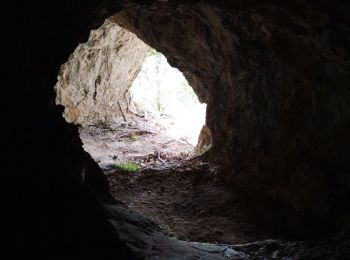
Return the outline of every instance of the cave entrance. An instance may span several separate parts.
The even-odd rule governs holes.
[[[181,72],[169,65],[165,56],[151,48],[132,33],[120,27],[114,22],[107,20],[102,27],[92,32],[87,43],[79,45],[69,59],[67,63],[62,66],[56,87],[57,96],[55,102],[65,107],[64,114],[65,120],[80,125],[80,136],[84,144],[84,148],[95,160],[106,173],[110,169],[121,167],[128,170],[139,169],[147,167],[160,168],[171,167],[187,159],[202,153],[208,148],[208,144],[196,149],[199,134],[205,122],[206,104],[201,104],[193,90]]]
[[[126,106],[124,110],[121,104],[123,100],[117,100],[118,108],[121,114],[113,118],[109,124],[103,122],[89,127],[81,128],[80,132],[84,147],[95,159],[105,171],[116,168],[123,170],[132,171],[145,168],[162,169],[177,166],[184,160],[192,158],[204,152],[209,146],[201,147],[201,150],[195,149],[197,144],[200,131],[205,123],[206,105],[199,102],[198,98],[181,72],[177,69],[169,65],[165,56],[151,48],[147,53],[146,57],[130,88],[125,92]]]
[[[224,243],[245,242],[237,237],[248,237],[245,222],[248,214],[243,207],[236,211],[230,210],[232,201],[239,202],[234,194],[223,188],[216,176],[215,168],[202,160],[203,156],[196,156],[207,151],[211,144],[211,137],[202,127],[205,121],[206,105],[198,102],[197,97],[182,74],[176,69],[170,67],[165,57],[151,48],[130,32],[107,20],[101,28],[91,32],[88,42],[78,46],[69,59],[61,68],[56,87],[56,103],[64,106],[63,116],[67,121],[78,125],[83,147],[97,162],[109,181],[111,195],[158,225],[174,239]],[[198,134],[206,138],[197,145]],[[233,223],[232,219],[240,219]]]
[[[56,87],[56,103],[64,107],[63,115],[66,121],[80,126],[79,130],[84,149],[94,158],[106,175],[109,181],[111,193],[114,197],[157,224],[174,239],[181,239],[205,242],[240,243],[245,241],[236,237],[247,237],[245,222],[248,214],[242,206],[236,211],[231,211],[231,203],[235,202],[240,205],[236,195],[223,188],[216,176],[215,168],[202,161],[202,157],[197,155],[207,151],[211,145],[211,138],[206,127],[202,127],[205,121],[206,108],[205,104],[199,104],[196,96],[181,73],[168,65],[164,56],[156,52],[130,32],[107,20],[101,28],[91,32],[88,42],[78,46],[67,62],[61,68]],[[197,135],[205,137],[197,144]]]
[[[155,118],[157,124],[163,128],[165,134],[172,137],[176,140],[183,140],[194,146],[197,144],[200,130],[205,123],[206,107],[206,103],[200,103],[197,96],[183,75],[178,69],[174,68],[169,65],[165,56],[151,48],[144,62],[142,68],[129,91],[130,99],[130,110],[134,110],[139,116],[140,114],[146,118]]]

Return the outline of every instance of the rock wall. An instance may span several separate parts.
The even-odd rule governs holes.
[[[320,218],[335,216],[333,212],[348,211],[341,204],[350,197],[350,134],[350,62],[350,25],[349,21],[350,5],[344,1],[268,1],[208,1],[197,3],[193,1],[150,1],[140,4],[136,1],[124,1],[127,7],[114,18],[120,25],[135,33],[148,44],[165,54],[170,64],[180,69],[188,79],[196,92],[207,104],[207,124],[212,130],[214,142],[213,148],[209,151],[210,159],[222,166],[221,174],[227,183],[248,192],[270,197],[294,209],[304,215]]]
[[[115,24],[108,19],[100,28],[91,32],[87,43],[81,44],[77,48],[66,63],[62,65],[56,86],[57,97],[56,98],[56,103],[65,106],[64,116],[67,121],[82,125],[91,125],[101,122],[110,122],[114,117],[122,115],[118,103],[119,102],[125,114],[126,112],[126,101],[125,94],[131,86],[138,73],[147,54],[149,47],[140,40],[133,34]]]
[[[7,3],[8,12],[4,13],[3,20],[14,21],[3,31],[7,36],[3,60],[7,65],[4,70],[6,87],[2,104],[2,120],[8,125],[2,131],[3,137],[1,143],[6,153],[1,157],[2,169],[2,193],[9,195],[4,198],[3,216],[5,223],[2,234],[7,238],[3,246],[4,250],[3,255],[9,255],[14,259],[57,259],[68,258],[111,259],[114,255],[121,259],[137,258],[118,237],[108,222],[102,202],[113,201],[108,192],[108,182],[98,166],[82,148],[77,126],[67,124],[62,116],[63,106],[55,106],[55,94],[54,89],[61,64],[66,62],[79,43],[87,41],[90,30],[99,28],[106,17],[118,11],[121,7],[116,2],[112,5],[101,5],[101,1],[95,0],[53,1],[49,2],[41,1],[30,2],[20,1]]]
[[[327,225],[319,226],[321,231],[336,223],[341,224],[350,218],[345,214],[349,207],[349,81],[349,2],[340,0],[318,1],[224,1],[137,1],[126,10],[118,1],[79,0],[41,1],[20,1],[5,2],[7,7],[2,17],[4,21],[3,32],[6,38],[3,56],[5,80],[2,96],[2,158],[1,169],[3,198],[2,209],[5,226],[2,233],[5,238],[3,246],[13,259],[50,259],[54,258],[97,259],[142,259],[147,252],[149,258],[164,257],[160,252],[177,253],[175,257],[184,256],[181,246],[175,242],[160,245],[158,239],[153,237],[147,225],[118,204],[108,193],[108,184],[103,174],[90,156],[83,151],[76,126],[67,124],[62,117],[63,107],[55,105],[54,85],[60,68],[80,42],[87,41],[90,29],[100,27],[105,18],[118,12],[120,22],[167,56],[171,64],[184,71],[194,88],[208,104],[208,125],[212,131],[215,144],[209,152],[212,158],[224,165],[223,175],[231,182],[247,191],[246,196],[251,196],[253,190],[280,200],[285,205],[289,205],[310,216],[310,224],[324,217]],[[349,242],[343,246],[344,254],[334,258],[345,259],[348,255]],[[341,235],[349,240],[349,232],[345,230]],[[119,205],[123,214],[116,213]],[[263,204],[260,214],[266,211]],[[248,250],[258,250],[254,245]],[[189,260],[192,254],[185,254]]]

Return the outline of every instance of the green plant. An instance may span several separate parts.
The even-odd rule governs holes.
[[[153,216],[149,216],[149,220],[152,220],[150,221],[155,222],[155,218]]]
[[[203,153],[207,151],[211,148],[211,145],[204,145],[202,149],[201,153]]]
[[[170,226],[166,224],[167,225],[164,225],[162,226],[163,230],[164,230],[169,233],[170,233]]]
[[[156,83],[157,87],[157,91],[154,103],[153,102],[153,107],[157,112],[162,113],[164,112],[165,108],[163,103],[161,90],[160,83],[158,80]]]
[[[130,141],[135,141],[139,139],[139,136],[137,135],[131,135],[129,138]]]
[[[177,240],[177,237],[175,236],[171,236],[170,239],[173,240]]]
[[[117,163],[113,165],[113,168],[119,169],[130,172],[135,172],[139,169],[139,165],[135,163],[129,162],[123,163],[125,162],[119,162],[121,163]]]
[[[155,50],[155,49],[151,48],[148,52],[148,56],[155,56],[160,54]]]

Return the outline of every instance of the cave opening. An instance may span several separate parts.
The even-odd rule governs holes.
[[[212,147],[211,133],[206,124],[206,103],[201,102],[185,77],[179,70],[169,65],[165,56],[149,46],[132,33],[108,19],[99,29],[91,31],[88,42],[78,46],[66,63],[62,65],[55,88],[56,94],[56,104],[64,106],[63,116],[67,122],[78,125],[80,138],[84,149],[98,164],[107,177],[110,184],[110,190],[114,197],[153,222],[157,223],[171,238],[207,242],[216,242],[229,243],[251,241],[253,236],[246,231],[248,227],[241,223],[230,223],[235,212],[228,214],[229,206],[226,202],[234,196],[226,190],[222,190],[210,167],[201,157]],[[248,213],[244,212],[239,218],[244,219]],[[229,236],[225,230],[235,230]]]
[[[78,46],[66,63],[62,65],[56,86],[56,103],[65,106],[63,116],[67,122],[78,125],[80,138],[84,149],[97,162],[109,181],[109,190],[113,196],[149,220],[155,223],[174,240],[178,239],[205,242],[233,244],[252,241],[265,232],[264,225],[257,224],[248,202],[238,196],[218,177],[216,165],[208,163],[205,158],[213,144],[211,131],[206,124],[206,104],[203,102],[209,99],[202,90],[200,97],[196,94],[183,74],[177,69],[170,66],[166,57],[152,48],[131,32],[121,27],[110,18],[101,27],[92,31],[87,42]],[[270,234],[280,233],[273,230]],[[194,83],[199,84],[190,77]]]
[[[10,81],[5,89],[4,145],[5,155],[4,181],[5,195],[6,241],[16,248],[9,253],[22,255],[17,259],[60,258],[68,257],[102,259],[221,259],[225,258],[256,259],[349,259],[349,157],[350,153],[349,124],[350,107],[349,76],[349,21],[350,5],[345,1],[208,1],[62,1],[10,2],[16,14],[5,12],[9,47],[5,53],[6,77]],[[106,176],[83,148],[76,125],[66,123],[62,117],[62,106],[55,106],[53,89],[59,68],[80,42],[85,41],[91,28],[97,28],[109,15],[117,15],[121,25],[167,56],[169,63],[182,71],[201,100],[208,104],[207,123],[212,131],[215,144],[205,155],[209,163],[190,170],[182,168],[143,172],[138,174],[112,172]],[[66,82],[82,67],[93,73],[104,72],[100,77],[87,77],[87,73],[82,74],[94,91],[79,87],[80,78],[74,80],[66,107],[70,108],[70,122],[107,119],[99,111],[116,111],[122,116],[117,103],[114,108],[108,99],[117,88],[102,89],[104,84],[113,84],[124,75],[131,75],[124,83],[133,78],[142,62],[133,56],[147,55],[148,49],[116,28],[112,34],[102,31],[118,48],[107,48],[97,35],[89,52],[84,45],[78,51],[86,54],[83,60],[76,63],[72,73],[59,75]],[[116,200],[123,197],[123,191],[132,189],[137,182],[150,185],[133,193],[134,201],[125,201],[134,210],[138,204],[152,207],[156,202],[162,205],[163,223],[151,212],[142,216]],[[252,215],[263,220],[264,234],[258,237],[255,225],[246,225],[249,215],[242,222],[242,213],[248,206],[254,210]],[[117,43],[124,37],[135,47],[133,53]],[[112,78],[108,77],[118,63],[121,73]],[[173,234],[171,239],[160,230],[154,221]],[[284,228],[277,238],[270,231],[278,226]],[[118,50],[125,54],[117,63],[113,56]],[[214,180],[219,174],[226,186],[219,186]],[[213,244],[185,242],[177,240],[208,241]],[[217,163],[221,168],[211,168],[210,163]],[[238,246],[234,243],[257,241]],[[104,60],[98,58],[103,53],[108,54]],[[119,103],[124,112],[127,104]],[[124,97],[126,88],[118,93]],[[98,66],[89,68],[91,61]],[[293,232],[301,235],[287,237]],[[177,232],[178,227],[188,234]],[[164,193],[172,200],[164,200]],[[102,106],[89,106],[96,102]],[[87,110],[83,106],[98,109]],[[184,221],[192,218],[194,223]]]
[[[165,133],[177,140],[182,139],[193,146],[197,145],[199,133],[205,123],[206,103],[200,103],[197,96],[182,73],[177,69],[170,66],[165,56],[153,49],[150,49],[140,71],[137,76],[128,92],[129,96],[129,110],[133,110],[133,113],[146,118],[151,117],[159,120],[155,123],[164,128]]]
[[[221,117],[226,111],[223,106],[234,106],[234,102],[226,103],[223,92],[218,95],[213,92],[209,95],[205,83],[207,67],[201,80],[196,79],[197,70],[186,74],[186,79],[179,70],[170,67],[165,57],[147,44],[130,31],[118,25],[114,19],[108,19],[101,27],[92,31],[87,42],[79,45],[61,69],[56,86],[56,103],[65,106],[63,115],[66,121],[79,125],[79,132],[84,148],[98,164],[107,177],[111,194],[131,208],[153,222],[157,223],[172,239],[176,239],[228,244],[249,242],[269,234],[269,237],[295,237],[301,235],[289,228],[285,221],[289,221],[285,212],[272,211],[265,215],[259,211],[264,211],[257,206],[251,207],[253,199],[259,202],[259,198],[250,199],[237,195],[218,174],[217,165],[204,159],[213,142],[211,131],[206,124],[206,105],[199,102],[210,101],[211,105],[208,111],[211,115],[209,121],[215,128],[218,124],[233,123]],[[220,163],[225,165],[230,156],[232,146],[225,144],[226,140],[222,139],[220,149],[224,149],[220,156]],[[274,209],[275,205],[264,201],[264,207],[268,206]],[[169,63],[176,64],[176,58],[170,56]],[[226,135],[231,128],[227,127],[222,135]],[[188,60],[183,63],[193,68]],[[276,220],[273,227],[270,223],[271,219]],[[215,71],[215,67],[211,67],[209,71]],[[219,84],[212,81],[211,85]],[[196,68],[202,64],[195,64]]]
[[[56,87],[56,103],[65,106],[63,115],[66,121],[79,125],[80,133],[84,148],[105,171],[115,168],[127,169],[131,167],[136,169],[148,167],[168,167],[179,164],[184,160],[203,154],[211,147],[211,142],[199,140],[199,134],[205,124],[206,104],[199,101],[197,96],[182,73],[177,69],[169,65],[165,56],[148,46],[132,33],[107,20],[99,30],[92,31],[88,42],[78,47],[61,69]]]

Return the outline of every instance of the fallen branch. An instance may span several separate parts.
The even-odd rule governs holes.
[[[185,138],[180,138],[179,141],[182,141],[186,143],[191,146],[194,146],[188,142]]]
[[[129,109],[128,108],[128,112],[137,116],[141,118],[144,118],[144,115],[142,115]]]
[[[177,142],[176,141],[174,138],[173,140],[171,140],[167,142],[163,143],[163,145],[165,145],[169,144],[173,142]]]
[[[126,116],[125,115],[123,111],[119,101],[117,103],[121,112],[125,122],[127,122]]]
[[[138,130],[140,131],[136,131],[129,133],[118,136],[117,138],[125,138],[137,135],[138,136],[147,134],[151,134],[154,135],[155,133],[143,130]]]

